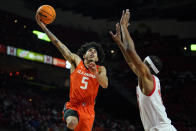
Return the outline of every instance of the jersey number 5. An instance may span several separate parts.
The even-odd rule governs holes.
[[[85,84],[83,85],[85,86],[80,86],[81,89],[87,89],[88,84],[87,80],[89,80],[89,78],[87,77],[83,77],[81,83]]]

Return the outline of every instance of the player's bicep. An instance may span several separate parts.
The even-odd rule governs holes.
[[[76,66],[80,63],[81,59],[77,54],[73,53],[72,54],[73,58],[72,59],[72,64],[75,64]]]
[[[81,60],[81,58],[77,55],[76,54],[71,52],[65,45],[61,44],[60,43],[60,47],[58,47],[64,58],[72,64],[78,65],[78,64]]]
[[[62,53],[65,59],[69,61],[70,63],[74,62],[75,58],[74,54],[68,49],[63,47],[63,52]]]
[[[57,40],[55,40],[54,43],[61,53],[65,59],[69,61],[71,64],[75,59],[75,57],[73,53],[61,42]]]

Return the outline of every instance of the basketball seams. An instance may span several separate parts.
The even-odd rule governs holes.
[[[41,9],[39,10],[42,11],[52,17],[54,17],[52,15],[45,11]]]
[[[52,15],[50,16],[55,17],[53,15],[53,11],[51,9],[49,5],[47,5],[45,6],[49,8],[46,9],[49,9]]]
[[[54,14],[56,14],[53,8],[54,7],[52,7],[49,5],[47,5],[47,8],[48,6],[51,11],[53,15],[52,17],[55,19],[56,15]]]

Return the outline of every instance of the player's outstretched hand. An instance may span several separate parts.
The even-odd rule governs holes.
[[[129,26],[130,13],[128,8],[127,10],[126,8],[126,11],[123,10],[120,22],[120,25],[124,26],[123,25],[127,27]]]
[[[120,26],[118,22],[116,25],[116,35],[115,33],[114,35],[112,31],[109,32],[115,42],[119,45],[122,43],[121,35],[120,30]]]

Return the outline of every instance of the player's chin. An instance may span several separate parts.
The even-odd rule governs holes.
[[[92,62],[96,62],[95,58],[88,58],[88,61]]]

